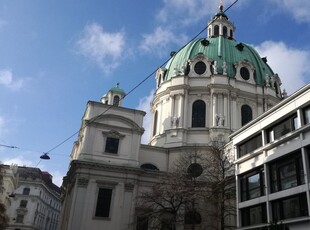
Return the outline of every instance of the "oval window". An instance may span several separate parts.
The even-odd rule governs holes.
[[[242,67],[240,70],[240,73],[241,77],[245,80],[249,80],[250,76],[250,72],[249,71],[246,67]]]
[[[206,69],[207,68],[205,63],[201,61],[200,61],[196,63],[194,67],[195,72],[200,75],[203,75],[201,74],[205,73]]]

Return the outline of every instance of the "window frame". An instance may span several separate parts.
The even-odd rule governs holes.
[[[287,156],[281,159],[278,159],[268,164],[269,169],[270,191],[272,193],[278,192],[305,184],[304,171],[302,159],[301,150],[298,150],[291,153]],[[284,174],[285,173],[289,173],[286,178],[283,178]],[[295,172],[292,174],[292,167],[294,167]],[[289,178],[292,181],[288,181]],[[290,186],[287,185],[290,184]]]
[[[206,103],[202,100],[197,100],[193,102],[192,107],[192,122],[191,127],[194,128],[205,128],[206,126]]]
[[[266,203],[261,203],[261,204],[248,207],[240,209],[241,215],[241,223],[242,227],[244,227],[259,224],[266,224],[267,222],[267,220]],[[250,219],[253,217],[251,210],[254,210],[258,208],[260,208],[260,209],[259,213],[261,214],[261,218],[258,222]]]
[[[300,218],[298,217],[308,216],[308,205],[306,193],[300,193],[295,195],[275,200],[271,202],[272,214],[273,220],[278,220],[276,221],[294,218]],[[294,209],[293,212],[296,213],[296,203],[297,205],[296,198],[298,201],[299,210],[300,215],[295,215],[287,216],[287,214],[292,214],[290,208]],[[289,205],[285,205],[284,201],[285,202],[289,202]]]
[[[109,154],[118,155],[120,151],[121,141],[125,136],[114,130],[110,130],[112,131],[106,132],[103,131],[102,133],[104,137],[104,148],[103,150],[105,154]],[[113,148],[117,149],[112,151],[111,152],[110,148],[113,144],[118,146]],[[116,143],[113,143],[114,142]]]
[[[238,148],[237,154],[238,158],[240,158],[250,153],[263,146],[262,134],[261,132],[255,135],[243,142],[237,145],[237,150]],[[260,139],[260,143],[259,141]]]
[[[29,187],[25,187],[23,190],[22,196],[23,195],[30,195],[30,188]]]
[[[28,201],[26,200],[21,200],[20,203],[19,207],[22,208],[26,208],[28,203]]]
[[[264,172],[264,168],[262,167],[250,172],[240,176],[240,198],[242,202],[245,201],[257,198],[265,195],[265,181],[264,177],[265,173]],[[259,185],[255,187],[250,187],[250,183],[249,178],[254,177],[252,176],[258,175],[259,177]],[[254,196],[253,196],[251,192],[257,190],[258,190],[259,194],[260,195]]]
[[[94,218],[105,219],[111,219],[112,202],[113,198],[114,188],[107,186],[109,187],[103,186],[99,186],[97,190],[96,200],[94,210]],[[98,200],[100,199],[99,195],[100,197],[100,191],[103,191],[110,192],[110,194],[108,194],[109,198],[109,201],[104,200],[107,198],[101,198],[102,200]],[[98,210],[100,209],[99,205],[105,205],[103,204],[108,205],[108,210]],[[108,202],[108,204],[104,203],[107,202]],[[104,196],[104,194],[101,195]],[[104,208],[106,208],[105,206]]]
[[[267,137],[267,142],[270,143],[274,141],[275,140],[279,139],[289,133],[297,129],[298,129],[298,118],[297,113],[295,113],[283,119],[272,126],[266,129]],[[286,126],[288,123],[289,127],[287,127]],[[284,126],[282,129],[281,130],[281,126]],[[285,126],[287,128],[284,129]]]

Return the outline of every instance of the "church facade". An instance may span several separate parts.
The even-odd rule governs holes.
[[[156,89],[151,106],[151,111],[153,119],[151,126],[151,137],[148,145],[141,144],[141,137],[144,131],[143,124],[144,111],[122,107],[122,99],[125,93],[118,85],[103,96],[100,102],[88,101],[84,115],[78,139],[72,149],[70,166],[62,186],[62,196],[63,208],[61,216],[61,229],[65,230],[92,229],[152,229],[151,221],[141,225],[137,225],[141,211],[137,206],[137,198],[144,191],[157,183],[160,177],[169,172],[182,153],[194,149],[207,154],[207,150],[214,141],[224,143],[228,142],[230,134],[271,108],[281,101],[284,95],[281,90],[281,81],[278,75],[268,66],[266,58],[261,58],[254,48],[247,44],[235,40],[235,27],[224,12],[222,5],[219,11],[208,24],[208,37],[194,39],[179,51],[171,53],[171,58],[165,67],[158,69],[155,77],[156,83]],[[213,218],[201,212],[201,219],[194,229],[206,229],[215,223]],[[186,229],[186,225],[180,224],[176,226],[160,226],[159,229]],[[224,220],[233,224],[235,219]]]

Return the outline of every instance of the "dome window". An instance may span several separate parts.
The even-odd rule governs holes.
[[[243,126],[252,120],[252,111],[251,107],[247,105],[243,105],[241,108],[241,122],[242,126]]]
[[[241,77],[245,80],[247,80],[245,81],[249,80],[250,76],[250,74],[249,70],[245,67],[241,67],[240,72]]]
[[[201,100],[198,100],[194,102],[192,108],[192,127],[205,127],[205,123],[206,117],[205,119],[206,113],[206,106],[205,102]]]
[[[195,64],[194,68],[195,72],[199,75],[201,75],[205,73],[207,68],[206,64],[204,62],[200,61],[199,61]]]

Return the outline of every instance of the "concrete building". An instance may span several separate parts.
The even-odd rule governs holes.
[[[236,162],[237,199],[238,229],[259,229],[267,224],[276,222],[285,224],[291,230],[299,230],[310,229],[310,201],[309,190],[310,173],[309,169],[310,151],[310,84],[308,84],[272,108],[231,135],[232,141],[228,144],[235,150]]]
[[[10,197],[11,205],[7,212],[10,219],[8,230],[16,230],[20,229],[27,230],[56,230],[58,226],[58,221],[61,207],[60,200],[60,189],[56,185],[52,183],[52,176],[47,172],[42,172],[39,168],[23,167],[18,167],[18,183],[17,188]]]
[[[151,106],[151,111],[153,119],[151,126],[151,137],[148,145],[141,144],[141,137],[144,131],[143,126],[143,118],[146,112],[122,107],[122,99],[125,93],[118,85],[103,96],[101,102],[88,101],[78,138],[73,147],[69,171],[64,179],[62,187],[63,203],[61,226],[61,230],[96,229],[102,228],[114,230],[129,229],[147,229],[153,227],[151,222],[139,225],[140,215],[144,211],[138,209],[136,201],[138,196],[157,182],[160,176],[171,170],[174,164],[181,156],[185,152],[196,150],[208,156],[210,145],[213,141],[226,142],[231,133],[274,106],[282,100],[281,83],[280,79],[267,64],[266,58],[261,58],[252,46],[235,40],[235,27],[224,12],[222,5],[219,11],[208,24],[208,36],[195,39],[183,47],[180,51],[171,53],[171,58],[164,68],[159,68],[155,76],[156,84],[156,89]],[[200,213],[201,219],[194,229],[206,229],[219,226],[218,220],[213,218],[207,213]],[[185,229],[189,227],[184,224],[176,226],[171,226],[166,229]],[[234,219],[225,219],[225,222],[234,223]],[[204,202],[200,202],[200,206],[209,207]],[[166,225],[162,224],[160,228],[165,229]]]

